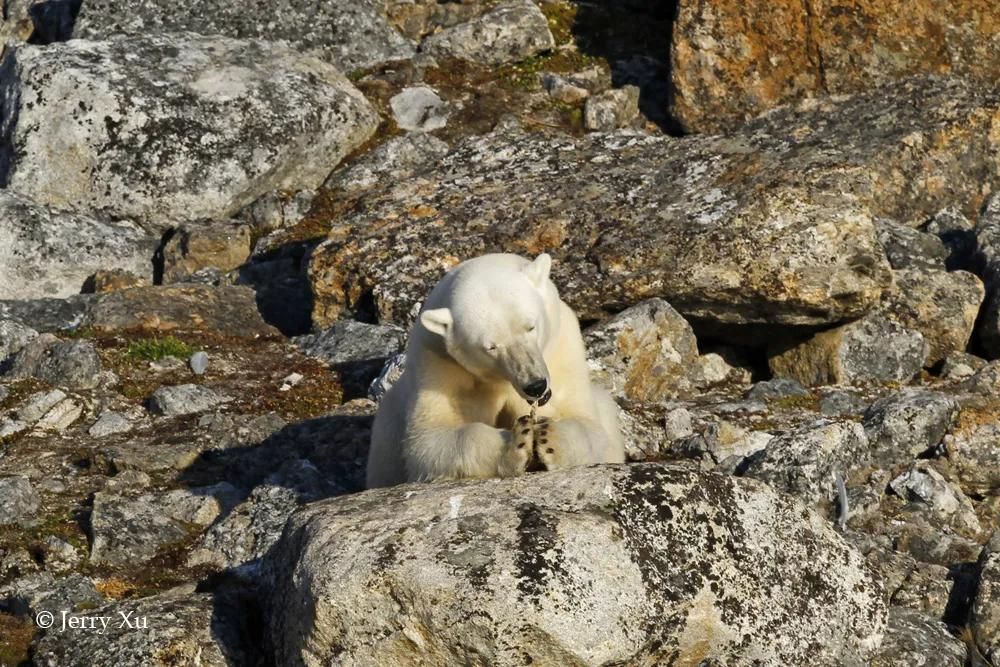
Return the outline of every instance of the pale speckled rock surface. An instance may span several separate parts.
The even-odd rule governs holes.
[[[201,667],[225,667],[237,664],[249,664],[251,658],[240,649],[239,638],[240,617],[238,607],[222,610],[217,598],[210,593],[196,593],[193,586],[184,586],[137,600],[114,602],[98,609],[91,609],[89,613],[111,617],[108,630],[102,634],[86,629],[51,632],[39,642],[35,655],[36,664],[48,667],[92,667],[96,665],[116,665],[120,667],[169,667],[175,665],[197,665]],[[121,626],[122,616],[129,619],[131,625]],[[135,627],[144,618],[145,627]]]
[[[373,134],[378,118],[368,101],[332,66],[268,43],[182,33],[149,35],[140,40],[120,36],[98,42],[82,40],[44,46],[24,45],[8,51],[0,65],[0,93],[4,100],[0,177],[7,188],[42,203],[82,211],[104,211],[114,216],[162,222],[228,216],[270,190],[316,187],[346,155]]]
[[[768,360],[771,371],[777,377],[793,379],[807,385],[840,384],[863,384],[869,382],[906,381],[918,374],[928,358],[930,347],[919,332],[904,327],[882,314],[874,313],[853,322],[818,333],[803,342],[789,345],[782,343],[770,349]]]
[[[714,659],[733,665],[749,665],[756,660],[784,664],[863,665],[881,640],[886,616],[882,590],[854,552],[817,516],[758,483],[676,467],[648,465],[594,467],[502,480],[397,487],[313,504],[293,515],[268,562],[273,581],[270,627],[278,664],[321,664],[349,657],[353,665],[380,665],[419,660],[437,664],[603,664],[612,661],[685,664]]]
[[[187,31],[208,35],[221,35],[232,38],[251,38],[285,42],[298,51],[328,60],[347,72],[355,68],[371,66],[412,56],[414,46],[390,25],[385,10],[386,3],[375,0],[283,0],[277,3],[261,3],[238,0],[86,0],[82,2],[47,1],[49,11],[42,13],[41,29],[49,39],[84,38],[98,40],[117,33],[124,33],[142,39],[151,34]],[[79,12],[73,16],[73,4]]]
[[[42,297],[64,297],[80,293],[87,279],[100,269],[111,267],[126,270],[151,280],[153,275],[153,257],[160,240],[160,233],[126,220],[111,220],[77,214],[55,211],[7,191],[0,193],[0,299],[26,299]]]
[[[889,81],[918,74],[961,74],[992,85],[1000,60],[1000,8],[989,0],[957,0],[945,3],[928,0],[718,0],[711,2],[681,0],[672,34],[672,110],[686,130],[715,131],[739,125],[744,120],[780,104],[815,95],[857,92]]]
[[[428,133],[417,132],[391,138],[349,164],[333,172],[325,183],[325,187],[348,193],[355,193],[377,186],[381,181],[404,180],[422,169],[430,166],[448,152],[448,144]]]
[[[875,460],[887,467],[915,458],[940,444],[958,409],[956,402],[953,398],[934,391],[911,387],[874,402],[865,412],[863,425],[871,443],[872,456]]]
[[[965,351],[971,339],[984,296],[983,282],[974,274],[964,271],[949,271],[929,269],[908,269],[894,272],[893,287],[886,292],[881,303],[876,310],[887,318],[910,330],[920,333],[929,345],[929,353],[924,363],[928,367],[933,366],[944,360],[950,353]]]
[[[764,481],[811,504],[834,500],[836,496],[835,476],[839,474],[846,478],[851,471],[865,466],[868,459],[868,439],[862,426],[852,421],[837,422],[822,420],[792,429],[771,439],[764,449],[749,456],[739,469],[741,474]]]
[[[554,47],[555,43],[546,18],[537,5],[529,0],[505,0],[492,9],[469,21],[443,30],[426,38],[421,46],[421,51],[435,57],[453,57],[488,64],[496,65],[521,60]]]
[[[308,269],[314,298],[313,324],[324,326],[373,296],[381,321],[405,324],[431,285],[456,262],[488,251],[551,252],[555,258],[554,279],[581,317],[598,317],[648,297],[662,296],[687,317],[722,323],[823,324],[860,316],[874,305],[890,283],[889,268],[873,226],[873,217],[924,218],[939,210],[943,201],[963,200],[997,171],[995,143],[988,130],[1000,115],[996,99],[950,80],[916,80],[857,97],[818,100],[800,108],[779,110],[727,137],[670,138],[625,133],[597,134],[581,139],[521,133],[507,124],[491,135],[465,141],[434,167],[403,183],[392,183],[361,199],[361,206],[335,223],[329,239],[315,251]]]
[[[885,640],[871,663],[871,667],[957,667],[966,664],[966,649],[961,640],[950,633],[946,624],[925,614],[900,607],[891,607]]]

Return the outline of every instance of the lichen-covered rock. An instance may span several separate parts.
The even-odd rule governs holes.
[[[747,393],[746,398],[753,401],[768,400],[795,397],[805,397],[810,396],[810,392],[797,381],[783,378],[776,378],[769,380],[761,381],[754,384]]]
[[[52,667],[92,667],[96,665],[117,665],[121,667],[170,667],[176,665],[198,665],[202,667],[225,667],[238,664],[253,664],[252,657],[242,648],[240,615],[220,605],[217,594],[196,592],[192,584],[136,600],[125,600],[78,612],[79,616],[109,616],[108,627],[102,632],[87,627],[69,628],[62,632],[53,630],[40,639],[32,655],[36,664]],[[128,619],[128,624],[121,623],[123,618]]]
[[[912,464],[901,474],[890,481],[889,486],[897,496],[943,519],[963,533],[974,535],[981,530],[981,525],[977,517],[972,502],[961,490],[954,487],[936,470],[931,462],[921,461]]]
[[[934,0],[795,0],[724,0],[707,3],[694,0],[681,0],[672,32],[672,112],[686,130],[707,132],[730,128],[774,106],[821,93],[850,93],[917,74],[960,74],[992,85],[1000,60],[1000,8],[987,0],[960,0],[943,4]]]
[[[13,320],[5,319],[0,319],[0,365],[9,357],[19,351],[33,339],[38,336],[38,332],[33,329]]]
[[[210,487],[179,489],[161,493],[146,493],[133,497],[112,492],[102,491],[95,494],[90,520],[91,549],[90,558],[91,563],[123,566],[137,566],[153,558],[161,550],[190,538],[198,529],[208,526],[224,511],[230,509],[238,498],[238,491],[225,481]]]
[[[266,478],[262,484],[257,485],[248,497],[208,530],[193,547],[187,561],[189,566],[208,564],[221,568],[235,568],[241,566],[256,570],[257,563],[278,540],[288,516],[302,504],[332,495],[332,486],[320,471],[308,460],[294,460],[286,463],[277,471]]]
[[[940,376],[945,379],[952,380],[962,380],[970,378],[975,375],[978,371],[984,368],[987,362],[983,359],[970,353],[962,352],[952,352],[943,361],[940,371]]]
[[[32,518],[41,506],[40,499],[32,484],[25,477],[17,476],[0,477],[0,526],[7,526]]]
[[[357,159],[333,172],[324,184],[326,188],[334,189],[346,194],[353,194],[375,186],[381,182],[398,182],[410,177],[422,169],[430,167],[448,152],[448,144],[430,134],[419,132],[415,132],[390,139]]]
[[[3,191],[0,195],[0,299],[23,299],[45,297],[63,297],[80,293],[89,277],[100,269],[112,266],[152,279],[153,273],[153,257],[160,240],[160,234],[127,220],[112,220],[52,210],[11,192]]]
[[[47,298],[16,300],[0,300],[0,319],[16,321],[40,332],[54,332],[74,329],[80,326],[95,299],[94,295],[85,294],[61,298]]]
[[[938,236],[915,229],[891,220],[881,219],[875,222],[879,240],[885,251],[888,259],[893,269],[943,269],[948,252],[943,242]]]
[[[1000,657],[1000,533],[996,533],[981,555],[979,561],[980,575],[979,584],[972,608],[972,625],[977,638],[987,657],[995,661]]]
[[[910,330],[919,332],[929,345],[929,353],[924,363],[927,367],[936,365],[950,353],[964,351],[969,344],[984,297],[983,283],[976,275],[963,271],[949,271],[929,269],[908,269],[894,272],[894,286],[885,295],[877,310],[887,318]]]
[[[157,389],[149,398],[149,409],[153,414],[169,417],[196,413],[205,411],[232,400],[232,397],[221,394],[207,387],[194,384],[186,384],[173,386],[164,386]]]
[[[878,400],[870,406],[864,415],[864,427],[870,441],[872,458],[880,465],[888,467],[910,461],[940,444],[957,411],[955,399],[942,393],[918,388],[910,388]]]
[[[880,643],[886,616],[882,590],[857,553],[835,535],[828,522],[759,483],[672,466],[637,464],[573,469],[509,479],[404,486],[313,503],[293,515],[267,561],[271,579],[270,634],[277,664],[324,663],[348,657],[358,664],[398,664],[417,660],[434,664],[487,663],[500,666],[536,663],[595,665],[610,663],[683,664],[718,661],[729,665],[774,664],[863,664]]]
[[[980,406],[973,405],[963,408],[958,414],[953,425],[943,440],[950,460],[962,484],[963,490],[969,494],[981,494],[1000,485],[1000,407],[995,402]],[[989,395],[995,398],[996,392]]]
[[[198,271],[210,267],[226,272],[235,269],[248,259],[251,251],[251,229],[248,225],[218,221],[202,221],[198,223],[188,223],[176,230],[164,245],[162,251],[164,283],[182,282]]]
[[[6,377],[15,378],[35,377],[55,386],[60,386],[75,389],[93,389],[98,385],[102,368],[100,359],[93,342],[85,340],[61,341],[51,334],[44,334],[31,340],[17,353],[6,372]]]
[[[148,286],[153,283],[151,277],[139,275],[127,270],[119,269],[104,270],[100,269],[90,276],[85,284],[85,291],[97,294],[105,293],[135,287]]]
[[[1000,358],[1000,193],[991,197],[985,204],[976,229],[976,263],[985,284],[987,294],[978,329],[978,340],[990,358]]]
[[[294,342],[305,353],[334,365],[370,361],[377,361],[380,369],[386,359],[401,351],[406,337],[406,332],[399,327],[370,324],[347,320],[338,322],[318,333],[295,337]]]
[[[115,331],[139,329],[154,332],[193,330],[251,339],[278,335],[278,331],[265,322],[258,311],[254,291],[246,286],[214,286],[193,284],[173,285],[127,289],[99,296],[87,309],[83,319],[82,325],[105,331]]]
[[[453,57],[486,64],[495,65],[518,61],[555,47],[555,42],[549,28],[547,19],[537,5],[529,0],[505,0],[494,8],[467,22],[445,29],[426,38],[421,45],[421,51],[435,57]]]
[[[251,224],[254,229],[262,233],[272,232],[285,227],[293,226],[304,219],[311,209],[316,196],[316,190],[301,190],[295,193],[279,192],[271,192],[264,195],[240,211],[237,217]],[[255,253],[259,246],[263,251],[265,244],[260,244],[261,238],[254,247]]]
[[[650,299],[627,309],[614,317],[587,330],[584,337],[591,372],[596,380],[610,389],[616,397],[647,403],[654,403],[680,397],[690,397],[714,384],[738,379],[739,372],[722,363],[725,368],[723,373],[712,373],[707,359],[699,354],[693,330],[680,314],[662,299]]]
[[[147,34],[141,39],[119,36],[98,42],[79,40],[45,46],[24,45],[9,51],[0,65],[0,93],[3,97],[2,135],[4,147],[0,154],[0,177],[11,192],[27,195],[42,204],[82,211],[103,211],[113,216],[160,222],[228,217],[261,195],[275,190],[317,187],[341,159],[368,138],[377,126],[377,114],[363,96],[332,66],[272,44],[186,34]]]
[[[588,98],[584,107],[584,125],[588,130],[607,131],[630,126],[639,117],[639,106],[640,88],[631,85],[605,91]]]
[[[920,333],[903,327],[882,314],[871,314],[851,323],[818,333],[800,344],[782,344],[769,350],[768,362],[773,374],[778,377],[793,379],[807,385],[842,384],[862,384],[870,382],[907,381],[921,371],[929,353],[929,346]]]
[[[86,2],[44,2],[45,10],[37,13],[36,23],[47,40],[78,38],[98,40],[119,33],[131,35],[134,40],[146,39],[150,34],[188,31],[202,34],[286,42],[296,50],[330,61],[346,72],[412,56],[413,45],[389,25],[385,10],[386,3],[373,0],[285,0],[279,5],[231,0],[130,0],[123,5],[121,0],[86,0]]]
[[[997,99],[952,79],[910,80],[866,95],[813,101],[808,105],[773,112],[731,136],[671,138],[626,133],[592,134],[580,139],[522,132],[507,122],[489,135],[467,139],[433,167],[403,183],[387,182],[334,222],[330,237],[313,252],[309,267],[315,325],[324,326],[375,301],[380,322],[408,324],[414,308],[445,271],[463,259],[491,251],[553,254],[553,277],[578,315],[598,319],[648,297],[663,297],[685,316],[704,322],[818,325],[859,317],[873,307],[890,281],[889,267],[875,234],[873,218],[926,219],[947,202],[970,199],[996,171],[997,139],[988,130],[1000,117]]]
[[[65,610],[91,608],[101,605],[104,601],[90,577],[75,573],[57,579],[50,572],[40,572],[19,578],[0,588],[0,608],[15,615],[22,616],[33,616],[41,611],[51,612],[61,627],[61,612]]]
[[[966,649],[962,642],[951,633],[945,623],[914,610],[894,606],[889,609],[888,623],[884,640],[871,663],[871,667],[956,667],[966,664]]]
[[[740,467],[741,474],[764,481],[778,489],[792,494],[810,504],[833,500],[837,495],[835,478],[838,473],[846,479],[850,471],[864,466],[868,459],[868,440],[861,425],[851,421],[839,422],[822,420],[794,428],[771,439],[764,449],[750,456]]]

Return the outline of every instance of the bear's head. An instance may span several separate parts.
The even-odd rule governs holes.
[[[431,293],[419,318],[420,325],[431,335],[442,341],[447,355],[468,372],[485,381],[508,381],[526,401],[543,404],[551,398],[550,375],[543,354],[559,322],[559,295],[549,278],[551,257],[543,253],[532,261],[511,254],[489,254],[463,263],[451,271]]]

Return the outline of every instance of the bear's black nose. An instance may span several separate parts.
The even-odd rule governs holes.
[[[529,398],[538,399],[545,395],[548,389],[548,385],[547,380],[543,378],[533,380],[524,386],[524,392]]]

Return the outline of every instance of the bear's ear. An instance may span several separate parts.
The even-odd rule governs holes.
[[[529,278],[536,287],[542,288],[549,278],[551,267],[551,259],[550,255],[546,253],[541,253],[523,270],[528,274]]]
[[[444,337],[453,320],[452,316],[448,308],[441,308],[424,311],[420,316],[421,323],[428,331]]]

